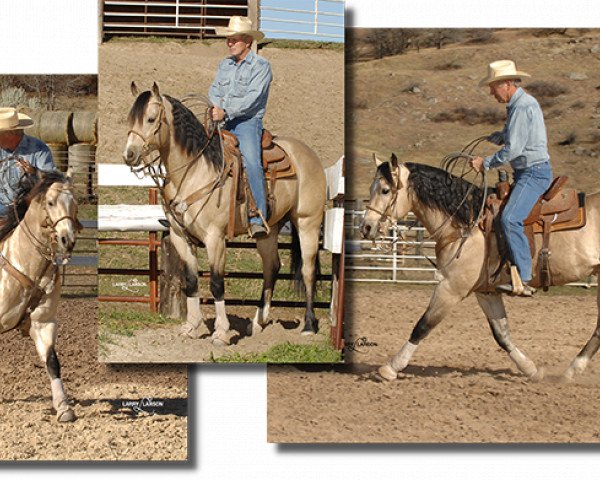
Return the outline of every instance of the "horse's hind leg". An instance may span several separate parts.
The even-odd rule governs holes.
[[[386,380],[393,380],[397,378],[398,372],[402,371],[408,364],[419,344],[431,331],[436,326],[442,321],[448,310],[464,298],[454,290],[448,280],[444,280],[439,283],[435,289],[427,309],[415,326],[408,341],[403,346],[399,352],[386,364],[379,368],[378,372],[381,377]]]
[[[68,402],[68,398],[65,393],[63,383],[60,374],[60,364],[54,348],[57,332],[56,321],[37,321],[36,317],[40,317],[39,313],[40,307],[31,314],[32,318],[30,331],[30,335],[34,342],[37,351],[42,361],[46,364],[46,369],[50,379],[52,395],[52,402],[57,414],[57,420],[60,422],[67,422],[74,421],[76,417]],[[45,307],[41,307],[43,312]]]
[[[230,324],[225,310],[224,291],[225,250],[225,239],[222,233],[209,232],[204,239],[210,268],[210,289],[214,299],[216,316],[215,321],[215,329],[212,336],[213,344],[217,346],[229,345],[229,340],[228,333],[230,328]]]
[[[186,305],[187,309],[186,322],[181,326],[180,334],[192,338],[199,338],[202,334],[207,332],[204,327],[204,320],[200,309],[198,283],[198,265],[196,255],[196,248],[189,245],[185,238],[176,234],[172,229],[170,236],[172,244],[184,263],[184,273],[185,285],[182,286],[186,299]]]
[[[487,318],[495,340],[502,349],[508,353],[509,357],[516,365],[521,372],[531,379],[540,380],[543,376],[543,371],[537,369],[534,363],[524,353],[519,350],[513,342],[510,336],[509,326],[506,312],[501,295],[497,294],[493,294],[477,293],[476,296],[479,304]]]
[[[314,310],[314,300],[316,285],[316,270],[321,219],[314,216],[312,217],[302,217],[297,220],[297,232],[299,239],[300,252],[302,263],[301,272],[306,294],[306,300],[305,323],[301,335],[309,335],[317,333],[318,329],[318,322]]]
[[[563,374],[564,379],[568,381],[572,380],[576,374],[580,374],[584,371],[592,357],[596,354],[600,346],[600,288],[597,289],[597,300],[598,316],[596,328],[591,337],[583,348],[570,364]]]
[[[272,226],[268,237],[259,238],[256,243],[257,249],[261,257],[263,265],[263,284],[261,297],[259,306],[252,322],[248,327],[247,335],[252,335],[256,333],[260,333],[267,323],[271,303],[275,285],[281,265],[278,250],[278,241],[279,225]]]

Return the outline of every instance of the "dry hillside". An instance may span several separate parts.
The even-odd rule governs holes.
[[[373,152],[387,159],[393,151],[404,161],[414,161],[437,165],[445,154],[458,150],[475,138],[502,128],[505,117],[505,106],[498,103],[489,94],[489,89],[478,87],[479,80],[485,76],[489,62],[507,57],[516,61],[518,68],[533,75],[522,84],[540,101],[545,114],[550,153],[555,174],[570,175],[572,185],[589,193],[600,189],[600,80],[596,74],[600,65],[600,30],[569,30],[541,35],[539,31],[527,29],[494,30],[484,43],[466,40],[436,48],[409,48],[402,54],[366,61],[351,61],[347,66],[347,82],[348,184],[349,198],[366,198],[373,170],[370,158]],[[351,51],[365,51],[364,31],[352,36],[347,48]],[[477,153],[492,154],[494,146],[486,143]],[[362,57],[349,55],[350,60]]]

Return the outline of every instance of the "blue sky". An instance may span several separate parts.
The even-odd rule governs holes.
[[[261,0],[260,4],[261,28],[268,38],[278,38],[343,42],[344,12],[344,2],[332,0]],[[317,18],[319,23],[316,36],[314,33],[315,9],[319,11]],[[275,32],[284,29],[287,33]],[[334,24],[332,26],[322,24]]]

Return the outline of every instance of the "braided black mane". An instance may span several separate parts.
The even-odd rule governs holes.
[[[203,155],[208,162],[216,169],[220,169],[223,163],[220,144],[219,135],[215,134],[210,140],[204,128],[200,123],[194,113],[190,110],[178,100],[169,96],[165,96],[172,105],[173,125],[175,136],[175,140],[179,146],[183,148],[186,153],[192,156],[196,156],[203,151]]]
[[[4,240],[17,226],[24,216],[31,202],[37,197],[45,195],[51,185],[56,182],[65,183],[69,180],[59,171],[45,172],[40,176],[39,170],[36,173],[31,175],[31,177],[22,183],[23,190],[9,207],[8,214],[4,217],[0,217],[0,241]]]
[[[419,202],[430,208],[434,208],[452,217],[453,223],[457,226],[471,227],[478,215],[483,201],[483,190],[467,181],[448,173],[444,170],[423,164],[411,163],[405,163],[406,168],[410,171],[409,178],[409,183]]]

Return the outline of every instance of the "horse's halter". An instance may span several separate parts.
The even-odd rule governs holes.
[[[160,101],[152,101],[148,103],[147,108],[154,104],[159,106],[159,112],[155,121],[155,126],[149,135],[145,135],[141,132],[133,128],[128,131],[128,135],[133,134],[141,138],[144,143],[140,155],[143,159],[149,156],[154,151],[160,149],[160,131],[165,121],[165,108],[162,100]],[[142,159],[142,165],[138,167],[130,166],[133,172],[139,172],[149,168],[151,165],[160,160],[160,155],[150,162],[144,162]],[[158,141],[154,140],[158,135]]]
[[[398,220],[394,214],[395,205],[397,200],[399,191],[403,186],[400,176],[400,166],[398,165],[395,169],[391,171],[394,182],[392,185],[392,194],[391,199],[385,208],[381,211],[371,206],[370,204],[366,205],[366,210],[372,211],[381,216],[377,221],[378,228],[381,232],[383,225],[394,225]]]

